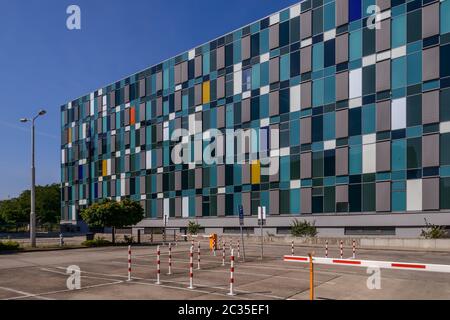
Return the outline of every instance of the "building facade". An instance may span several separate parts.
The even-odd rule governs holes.
[[[450,1],[420,0],[307,0],[68,103],[61,107],[62,131],[62,224],[75,225],[80,223],[79,211],[88,205],[105,198],[119,199],[130,198],[141,202],[147,216],[137,227],[162,227],[164,214],[168,214],[170,227],[185,227],[188,220],[196,219],[209,232],[235,232],[239,225],[239,206],[243,206],[247,232],[259,232],[257,221],[258,206],[266,206],[268,216],[266,230],[272,233],[287,233],[294,218],[314,221],[321,235],[366,235],[417,236],[427,220],[436,224],[450,226]],[[183,162],[175,157],[181,147]],[[240,145],[238,132],[245,137]]]

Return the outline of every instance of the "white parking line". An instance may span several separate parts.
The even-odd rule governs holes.
[[[22,295],[18,297],[7,298],[3,300],[9,300],[25,298],[29,298],[34,297],[38,299],[47,300],[54,300],[52,299],[38,296],[40,295],[38,294],[34,294],[18,290],[12,289],[13,288],[0,287],[0,289]]]

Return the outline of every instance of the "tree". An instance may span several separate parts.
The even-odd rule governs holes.
[[[305,221],[301,222],[296,219],[295,219],[291,225],[291,234],[295,237],[314,237],[318,234],[314,221],[312,224],[305,220]]]
[[[189,234],[194,235],[196,235],[199,231],[201,227],[200,224],[197,223],[193,221],[189,221],[188,224],[187,230]]]
[[[137,202],[126,199],[120,202],[119,202],[106,199],[101,202],[95,203],[89,207],[81,211],[81,216],[86,223],[91,227],[112,227],[112,242],[115,243],[115,229],[124,227],[134,225],[141,221],[144,217],[144,211],[141,205]]]
[[[422,229],[421,236],[425,238],[426,239],[434,239],[445,238],[447,235],[447,233],[444,226],[439,226],[428,222],[426,218],[423,220],[425,220],[426,228]]]
[[[26,209],[18,198],[6,200],[1,203],[0,210],[0,214],[5,222],[6,224],[15,225],[17,232],[19,224],[24,224],[29,222],[29,213]]]

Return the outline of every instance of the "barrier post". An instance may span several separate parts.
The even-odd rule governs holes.
[[[129,245],[128,248],[128,280],[126,281],[131,281],[131,245]]]
[[[198,260],[197,269],[200,270],[200,256],[201,254],[200,241],[198,243],[198,253],[197,251],[198,256],[197,254]]]
[[[192,245],[190,248],[190,265],[189,276],[190,280],[189,280],[190,285],[189,285],[188,289],[194,289],[193,284],[193,252],[194,248]]]
[[[356,244],[355,240],[353,240],[352,247],[353,259],[357,258],[356,257]]]
[[[343,256],[343,242],[341,239],[340,244],[340,257],[342,260]]]
[[[325,255],[327,259],[328,257],[328,240],[326,240],[325,247]]]
[[[160,279],[160,247],[158,244],[157,249],[157,279],[156,283],[157,285],[161,284]],[[170,243],[169,246],[170,248]]]
[[[222,248],[222,266],[225,266],[225,253],[226,249],[224,245]]]
[[[213,239],[213,255],[216,256],[216,241],[217,240]]]
[[[234,249],[231,249],[230,264],[230,291],[228,294],[228,295],[233,296],[235,295],[233,288],[234,286]]]
[[[230,252],[233,248],[233,241],[234,240],[230,239],[230,246],[229,244]]]
[[[169,245],[169,249],[168,266],[168,273],[166,274],[171,275],[172,275],[172,247],[170,242]]]
[[[309,253],[308,256],[309,256],[310,272],[310,299],[311,301],[314,300],[314,269],[313,258],[311,253]]]
[[[240,257],[240,240],[238,240],[237,245],[238,251],[238,255],[237,256],[239,260]]]
[[[294,240],[292,240],[291,245],[291,255],[294,256]]]

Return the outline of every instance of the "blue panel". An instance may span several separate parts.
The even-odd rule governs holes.
[[[349,22],[355,21],[356,20],[361,19],[362,13],[362,0],[349,0]]]

